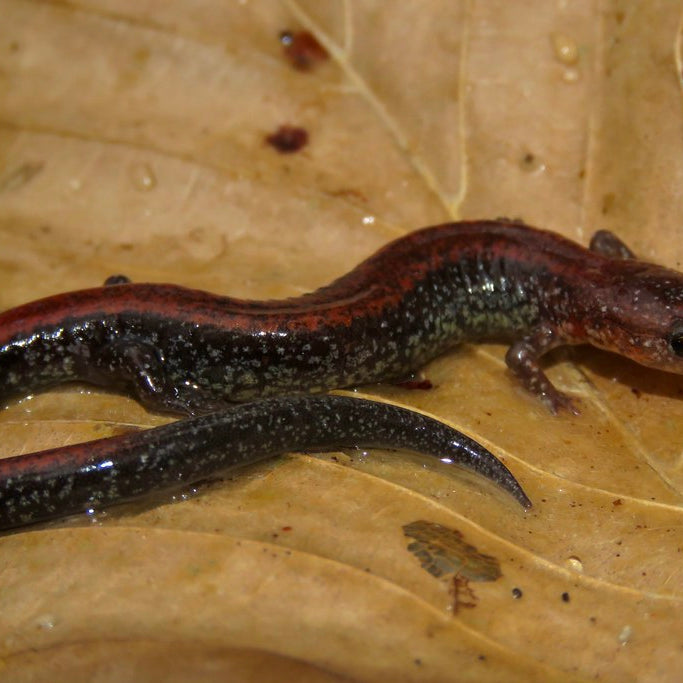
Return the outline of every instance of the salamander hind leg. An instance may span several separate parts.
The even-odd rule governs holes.
[[[121,339],[106,345],[101,351],[97,360],[99,371],[109,377],[111,381],[105,383],[111,386],[118,386],[131,393],[142,405],[151,410],[176,414],[191,415],[203,414],[230,407],[230,403],[210,393],[193,383],[172,377],[164,368],[164,363],[156,348],[145,342],[135,339]]]
[[[636,258],[635,254],[626,244],[610,231],[604,230],[599,230],[592,237],[589,246],[590,250],[611,258],[623,260]]]
[[[522,383],[527,390],[540,399],[554,415],[565,410],[577,415],[579,411],[573,399],[561,392],[554,386],[540,366],[539,360],[542,355],[549,350],[562,344],[555,331],[550,326],[542,326],[532,334],[513,344],[508,350],[506,357],[506,365]]]

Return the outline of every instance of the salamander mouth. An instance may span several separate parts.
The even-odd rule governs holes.
[[[672,352],[671,348],[666,340],[654,337],[649,339],[641,340],[623,347],[616,349],[618,353],[643,366],[654,369],[679,374],[683,374],[683,357],[678,356]]]

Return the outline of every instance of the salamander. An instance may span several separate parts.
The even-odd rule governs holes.
[[[532,503],[507,468],[480,444],[454,429],[422,414],[389,404],[340,395],[301,395],[271,398],[239,405],[231,409],[185,419],[152,429],[0,460],[0,529],[9,529],[92,509],[98,512],[112,505],[141,499],[155,493],[164,493],[288,451],[305,450],[323,451],[346,446],[403,448],[438,458],[443,464],[465,467],[491,480],[511,494],[527,509]]]
[[[227,404],[295,393],[318,392],[370,382],[397,380],[462,342],[499,341],[510,343],[505,362],[515,376],[553,412],[575,409],[571,399],[554,387],[539,364],[543,354],[560,345],[586,343],[624,355],[643,364],[679,373],[683,372],[683,276],[678,272],[636,260],[630,250],[611,233],[597,233],[588,249],[558,235],[505,220],[452,223],[425,228],[393,241],[331,284],[303,296],[282,300],[258,301],[237,299],[166,284],[138,284],[116,277],[103,287],[62,294],[19,306],[0,315],[0,402],[65,382],[80,381],[132,394],[151,409],[192,415],[216,410],[223,416],[239,414],[224,410]],[[147,438],[171,450],[175,459],[188,447],[184,439],[173,443],[175,432],[161,428],[138,441],[136,436],[15,458],[0,474],[0,491],[7,497],[24,466],[29,473],[36,463],[57,463],[89,448],[98,456],[119,444],[136,452],[131,460],[140,464]],[[336,405],[334,397],[322,397],[320,405]],[[41,467],[34,495],[40,498]],[[354,445],[352,424],[345,436]],[[187,421],[189,434],[200,422]],[[230,449],[240,449],[240,442],[231,442]],[[258,419],[250,427],[258,431]],[[62,492],[68,498],[69,483]]]
[[[559,345],[588,343],[657,368],[683,373],[683,274],[636,260],[626,246],[609,233],[597,233],[589,250],[557,234],[500,220],[453,223],[422,229],[395,240],[332,283],[306,295],[283,300],[258,301],[237,299],[167,284],[138,284],[115,278],[108,286],[55,295],[0,313],[0,402],[65,382],[80,381],[132,394],[150,409],[192,414],[262,397],[301,392],[318,392],[365,383],[400,379],[461,342],[497,341],[510,343],[505,362],[515,376],[553,412],[572,407],[572,401],[553,386],[541,368],[539,357]]]

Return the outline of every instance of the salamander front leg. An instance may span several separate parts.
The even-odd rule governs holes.
[[[540,366],[539,360],[542,355],[553,348],[562,344],[563,340],[559,339],[555,330],[548,326],[541,326],[534,333],[515,343],[509,348],[506,357],[506,365],[522,383],[527,390],[542,400],[555,416],[560,410],[567,410],[576,415],[579,411],[573,399],[556,389]]]
[[[636,258],[635,254],[626,244],[610,231],[604,230],[599,230],[592,236],[589,246],[590,250],[611,258],[623,260]]]

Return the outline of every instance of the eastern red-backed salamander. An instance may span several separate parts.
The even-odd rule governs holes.
[[[538,365],[540,356],[559,345],[586,343],[619,353],[643,364],[683,373],[683,274],[635,260],[625,246],[609,233],[598,233],[590,251],[558,235],[501,220],[447,224],[418,230],[389,244],[332,284],[300,297],[276,301],[239,300],[172,285],[126,283],[62,294],[29,303],[0,314],[0,402],[67,381],[81,381],[129,393],[152,409],[190,414],[238,401],[297,392],[317,392],[371,382],[400,379],[458,343],[485,340],[512,342],[505,360],[513,373],[554,411],[569,406],[569,400],[554,388]]]
[[[131,393],[150,408],[189,414],[217,409],[226,403],[294,392],[318,392],[370,382],[399,379],[460,342],[486,340],[511,342],[506,363],[523,384],[554,412],[573,404],[551,384],[538,363],[544,352],[561,345],[587,343],[625,355],[643,364],[683,373],[683,276],[677,272],[635,260],[629,249],[609,233],[597,233],[589,250],[552,233],[501,220],[456,223],[426,228],[394,241],[331,284],[304,296],[280,301],[243,301],[170,285],[126,283],[59,295],[17,307],[0,315],[0,401],[67,381],[82,381]]]

